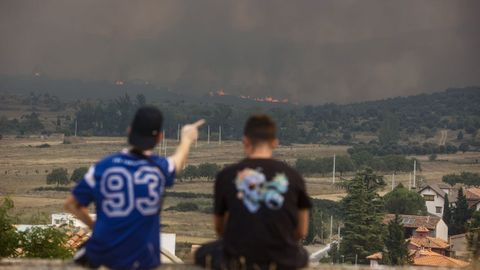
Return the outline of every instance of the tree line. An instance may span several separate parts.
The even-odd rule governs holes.
[[[67,185],[72,182],[76,182],[83,178],[86,173],[87,173],[88,169],[87,167],[80,167],[75,169],[69,177],[68,170],[65,168],[54,168],[46,177],[46,184],[49,185],[56,185],[57,187],[61,185]]]
[[[442,177],[442,181],[449,184],[453,186],[458,183],[460,183],[469,186],[480,186],[480,176],[478,173],[468,172],[462,172],[459,174],[451,174],[445,175]]]
[[[214,179],[217,173],[221,170],[221,166],[215,163],[202,163],[198,165],[187,165],[177,177],[179,179],[184,180],[188,180],[204,178],[209,179]]]
[[[480,101],[480,90],[473,88],[457,89],[436,93],[343,105],[327,104],[316,106],[297,106],[291,105],[271,106],[236,103],[229,104],[204,102],[187,98],[179,100],[148,101],[142,93],[132,97],[126,93],[111,100],[80,100],[68,105],[75,109],[74,115],[60,123],[62,127],[67,127],[72,134],[76,121],[79,135],[106,135],[113,136],[124,135],[132,115],[137,108],[145,104],[159,105],[165,116],[165,130],[167,137],[176,138],[178,126],[200,118],[205,118],[211,127],[212,136],[216,136],[220,125],[225,139],[241,139],[244,122],[252,112],[269,114],[277,121],[280,141],[284,144],[301,143],[355,144],[355,134],[362,132],[377,134],[377,139],[368,144],[368,151],[375,155],[451,153],[458,151],[458,146],[452,144],[443,146],[431,144],[419,144],[409,139],[415,135],[422,135],[425,139],[433,137],[440,129],[447,129],[461,131],[462,135],[458,142],[464,144],[463,148],[480,146],[478,140],[463,138],[467,134],[474,139],[480,127],[480,110],[477,105]],[[4,117],[0,125],[0,130],[8,133],[7,125],[17,125]],[[24,132],[37,132],[44,129],[40,126],[36,126]],[[205,139],[206,132],[202,132],[201,139]],[[17,132],[18,128],[10,131]]]
[[[351,157],[347,156],[337,156],[335,159],[335,170],[341,175],[346,172],[352,172],[369,167],[376,171],[389,172],[404,172],[413,171],[414,163],[414,159],[407,158],[403,156],[390,155],[381,157],[377,157],[372,155],[367,152],[362,152],[358,153],[354,153]],[[306,175],[317,174],[325,175],[326,174],[331,174],[333,169],[333,157],[322,157],[313,159],[303,158],[297,159],[294,166],[301,173]],[[421,170],[421,165],[419,161],[417,161],[417,169]]]

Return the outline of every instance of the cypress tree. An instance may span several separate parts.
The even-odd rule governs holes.
[[[398,215],[395,215],[395,218],[389,222],[387,230],[389,231],[385,240],[385,250],[384,254],[383,259],[386,264],[393,265],[404,265],[410,263],[408,252],[408,243],[409,242],[405,241],[404,229],[401,223]]]
[[[448,197],[448,193],[447,195],[446,193],[444,203],[443,220],[449,228],[451,228],[450,227],[452,223],[452,209],[451,209]]]
[[[340,245],[340,253],[345,257],[345,261],[355,262],[355,257],[358,256],[358,263],[364,264],[368,263],[366,257],[372,254],[383,250],[384,240],[384,228],[382,223],[384,215],[383,199],[376,192],[378,188],[385,185],[383,179],[373,174],[371,170],[367,168],[364,172],[358,173],[354,179],[347,183],[347,195],[342,201],[342,205],[344,216],[344,225],[342,241]]]
[[[316,224],[315,218],[316,220],[315,214],[313,208],[311,210],[310,208],[308,230],[307,235],[304,240],[304,244],[310,244],[314,243],[315,239],[318,234],[317,228],[315,222]]]
[[[457,200],[455,208],[453,210],[452,217],[453,215],[453,220],[451,228],[451,235],[465,233],[467,228],[467,222],[471,217],[471,210],[469,209],[466,197],[463,192],[463,188],[460,188],[458,192]]]

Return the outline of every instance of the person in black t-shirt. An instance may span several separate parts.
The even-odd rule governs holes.
[[[299,242],[306,236],[308,228],[308,214],[311,203],[307,194],[303,178],[293,169],[285,163],[272,158],[273,150],[278,144],[275,124],[267,115],[257,115],[249,118],[244,128],[243,144],[246,157],[238,163],[227,167],[217,174],[214,190],[214,222],[216,232],[223,241],[223,261],[226,268],[253,269],[292,269],[304,267],[308,264],[308,255]]]

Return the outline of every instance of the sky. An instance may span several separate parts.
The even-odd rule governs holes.
[[[147,81],[179,93],[201,95],[222,89],[227,93],[248,96],[272,96],[312,104],[331,102],[344,103],[441,91],[447,88],[480,85],[480,1],[412,0],[393,1],[377,0],[309,0],[262,0],[214,1],[176,0],[170,1],[74,0],[1,0],[0,8],[0,75],[28,75],[38,71],[44,76],[55,79]]]

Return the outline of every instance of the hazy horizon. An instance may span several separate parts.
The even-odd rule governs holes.
[[[37,72],[54,79],[78,79],[90,81],[143,80],[155,85],[167,87],[176,93],[199,95],[222,89],[234,95],[271,96],[290,99],[304,103],[320,104],[327,102],[346,103],[442,91],[448,88],[480,85],[480,16],[476,14],[480,7],[479,1],[397,1],[393,2],[375,1],[261,1],[224,2],[220,1],[187,2],[182,1],[142,2],[114,1],[47,1],[0,1],[0,74],[13,75],[25,75]]]

